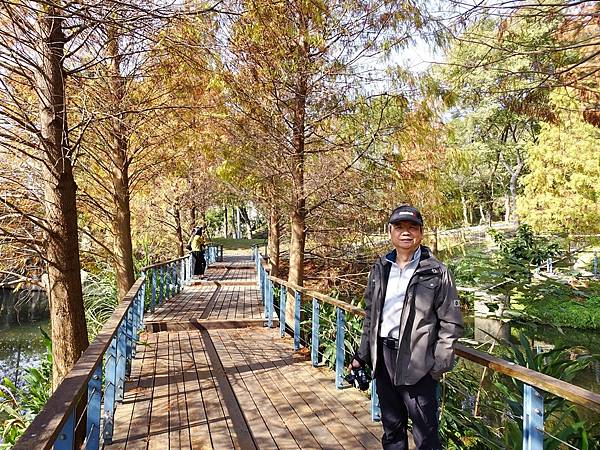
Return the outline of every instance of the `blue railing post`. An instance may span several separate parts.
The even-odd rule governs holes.
[[[128,378],[131,373],[132,356],[132,352],[134,344],[133,341],[133,322],[134,314],[133,316],[134,308],[134,304],[131,304],[126,315],[126,341],[125,339],[126,349],[125,373]]]
[[[114,426],[114,413],[116,393],[116,382],[117,339],[117,334],[112,340],[108,351],[106,355],[105,367],[105,383],[104,406],[103,429],[103,434],[104,442],[108,444],[112,444],[112,438]]]
[[[280,314],[279,318],[280,322],[280,336],[283,337],[285,336],[286,312],[287,290],[286,286],[281,285],[280,294]]]
[[[344,341],[345,337],[345,311],[337,306],[336,309],[336,388],[342,388],[344,384],[344,380],[343,376],[345,347]]]
[[[158,280],[157,278],[158,286],[158,302],[157,302],[159,306],[163,303],[164,297],[163,298],[164,278],[164,266],[159,266],[158,271]]]
[[[543,414],[544,408],[542,395],[532,386],[524,384],[523,415],[523,450],[543,450],[544,424],[544,419]]]
[[[269,292],[267,300],[268,304],[268,309],[267,324],[270,329],[273,325],[273,321],[274,297],[274,285],[272,280],[268,279],[269,288]]]
[[[312,344],[311,353],[311,361],[313,366],[317,368],[319,361],[319,356],[318,352],[319,348],[319,314],[320,306],[318,301],[315,297],[312,300],[312,333],[311,346]]]
[[[101,411],[102,389],[102,359],[100,361],[94,370],[92,377],[88,383],[88,405],[86,427],[86,449],[99,449],[100,443],[99,438]]]
[[[299,291],[295,291],[295,299],[294,322],[294,350],[296,351],[300,349],[300,328],[301,322],[301,295]]]
[[[152,268],[152,288],[150,302],[150,306],[151,312],[154,312],[156,303],[157,292],[157,272],[156,268]]]
[[[124,387],[126,363],[126,320],[121,323],[118,329],[117,356],[116,385],[116,399],[118,402],[122,402],[124,397]]]
[[[371,415],[372,421],[381,421],[381,414],[378,396],[377,394],[376,381],[375,379],[372,379],[371,384]]]
[[[72,450],[74,447],[74,437],[75,415],[75,408],[73,408],[70,413],[54,444],[54,450]]]

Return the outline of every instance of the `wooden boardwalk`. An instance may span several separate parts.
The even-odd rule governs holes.
[[[115,420],[116,425],[112,445],[104,445],[108,449],[372,449],[380,448],[381,425],[371,421],[369,400],[364,394],[354,389],[337,390],[334,385],[334,373],[328,369],[311,367],[306,352],[293,352],[292,338],[280,338],[278,328],[264,328],[263,312],[252,261],[248,258],[238,257],[227,259],[208,268],[206,279],[197,282],[146,316],[146,329],[138,346],[124,400],[117,408]]]

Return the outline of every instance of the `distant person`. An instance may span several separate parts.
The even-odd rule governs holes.
[[[371,366],[379,399],[383,429],[382,445],[385,450],[408,450],[407,420],[412,419],[414,444],[421,450],[442,450],[438,427],[437,384],[443,373],[451,369],[454,361],[454,345],[463,332],[463,320],[455,284],[446,266],[436,259],[429,248],[420,244],[423,238],[423,220],[419,211],[409,204],[394,209],[389,219],[389,234],[394,250],[377,260],[371,269],[365,294],[366,310],[360,346],[348,369]]]
[[[192,231],[189,244],[188,245],[191,251],[193,260],[192,259],[193,269],[193,278],[199,278],[203,276],[206,268],[206,261],[204,253],[207,242],[206,238],[203,234],[203,227],[195,227]]]

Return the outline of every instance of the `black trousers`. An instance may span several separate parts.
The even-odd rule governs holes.
[[[193,275],[203,275],[206,267],[206,263],[204,253],[203,251],[194,251],[192,252],[193,260]]]
[[[376,376],[376,385],[381,411],[381,419],[384,430],[382,438],[382,445],[384,450],[409,450],[408,441],[407,425],[409,416],[413,425],[412,433],[416,448],[420,450],[443,450],[439,439],[438,408],[436,395],[437,383],[430,375],[426,375],[414,385],[400,386],[394,386],[390,375],[395,372],[395,358],[397,350],[384,347],[380,339],[379,348],[378,366]]]

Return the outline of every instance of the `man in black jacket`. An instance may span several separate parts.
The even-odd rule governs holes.
[[[413,424],[413,437],[418,450],[437,450],[442,448],[439,438],[436,393],[438,381],[443,373],[451,369],[454,361],[454,345],[463,332],[463,321],[456,289],[448,269],[432,255],[430,249],[420,244],[423,237],[423,220],[419,210],[409,205],[402,205],[393,211],[389,220],[390,237],[394,250],[377,260],[370,272],[365,293],[366,312],[360,346],[351,364],[352,367],[371,365],[378,394],[384,431],[382,443],[384,449],[408,450],[407,423],[409,416]]]

